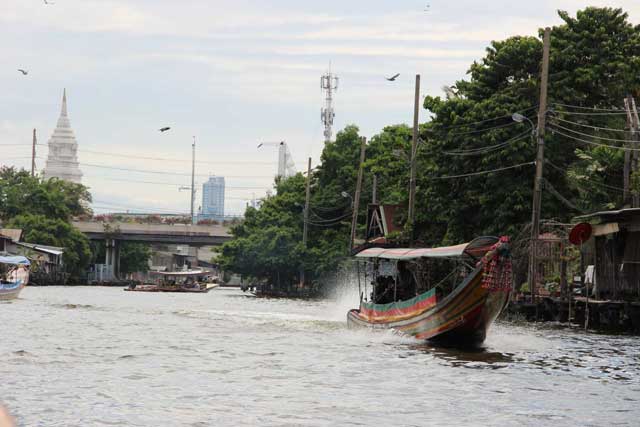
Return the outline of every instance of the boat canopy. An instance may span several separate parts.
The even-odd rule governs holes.
[[[22,256],[0,256],[0,264],[1,264],[24,265],[29,266],[30,262],[26,257]]]
[[[204,275],[209,274],[203,270],[192,270],[190,271],[180,271],[170,272],[154,271],[150,271],[150,273],[155,274],[157,274],[163,276],[200,276]]]
[[[432,248],[389,248],[373,247],[365,249],[355,255],[356,257],[367,258],[374,258],[396,260],[411,260],[421,258],[429,258],[460,257],[465,254],[471,255],[477,257],[483,256],[499,239],[495,237],[479,237],[470,242],[452,246]]]

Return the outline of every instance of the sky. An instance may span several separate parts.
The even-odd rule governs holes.
[[[335,116],[334,133],[348,124],[357,124],[363,136],[372,137],[387,125],[412,122],[415,74],[421,74],[421,95],[443,96],[442,87],[464,78],[471,62],[482,58],[489,43],[515,35],[536,35],[539,28],[561,24],[557,9],[572,13],[589,5],[621,7],[629,13],[631,22],[640,24],[640,0],[559,0],[517,1],[437,0],[352,0],[315,2],[288,0],[257,1],[239,0],[54,0],[49,6],[42,0],[3,0],[0,9],[0,164],[30,168],[32,128],[38,132],[37,169],[43,170],[47,153],[46,145],[59,116],[63,87],[67,90],[69,116],[78,141],[83,182],[92,191],[95,213],[118,211],[188,213],[191,193],[183,188],[190,185],[192,140],[196,140],[196,209],[201,203],[201,184],[212,174],[224,176],[227,184],[225,214],[241,214],[248,200],[263,197],[272,186],[277,167],[277,148],[268,144],[258,149],[259,142],[286,141],[299,170],[304,170],[308,156],[317,165],[324,143],[320,112],[325,98],[320,89],[320,76],[329,69],[340,78],[334,101]],[[383,77],[401,73],[396,82],[387,82]],[[157,129],[169,125],[172,130],[162,133]],[[25,77],[17,71],[18,67],[29,71]],[[427,111],[421,110],[421,122],[427,119]]]

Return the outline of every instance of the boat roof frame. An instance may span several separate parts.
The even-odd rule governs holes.
[[[413,260],[423,258],[457,258],[466,256],[470,256],[475,259],[482,257],[493,245],[499,241],[499,237],[489,236],[482,236],[474,239],[470,242],[452,246],[429,248],[394,248],[372,247],[367,248],[355,254],[355,258],[382,259],[401,261]]]

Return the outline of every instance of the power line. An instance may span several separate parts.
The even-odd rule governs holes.
[[[564,111],[555,111],[556,113],[563,114],[571,115],[586,116],[606,116],[627,115],[626,111],[622,111],[616,110],[616,112],[586,112]]]
[[[612,112],[617,112],[624,111],[624,109],[622,108],[602,108],[594,107],[580,106],[560,103],[558,102],[553,102],[552,105],[565,107],[578,109],[595,111]]]
[[[152,170],[146,170],[127,168],[111,166],[100,165],[87,163],[82,163],[78,162],[77,164],[81,166],[93,167],[113,170],[117,170],[133,172],[143,173],[160,174],[165,175],[188,176],[192,175],[189,173],[184,173],[164,171]],[[255,179],[268,178],[273,179],[273,176],[233,176],[225,175],[225,178],[251,178]],[[194,176],[203,177],[208,177],[211,175],[205,174],[197,174]],[[59,163],[68,163],[75,164],[75,162],[61,161]],[[42,159],[41,157],[37,157],[38,159]]]
[[[617,191],[624,193],[624,189],[619,187],[613,186],[606,184],[587,178],[585,179],[591,184],[605,188]],[[549,165],[564,175],[565,175],[569,172],[568,171],[556,165],[547,159],[545,159],[545,163]],[[581,187],[582,189],[586,191],[585,189]],[[575,183],[575,181],[571,182]]]
[[[511,118],[513,113],[505,115],[470,123],[455,125],[444,127],[439,128],[434,130],[440,131],[459,128],[462,127],[472,126],[474,125],[486,123],[488,122],[506,118]],[[527,112],[536,108],[538,106],[533,106],[528,108],[514,112],[522,113]],[[432,129],[426,129],[429,131],[435,131]]]
[[[490,170],[471,173],[458,175],[443,176],[435,177],[428,177],[428,179],[440,180],[441,179],[449,179],[480,175],[493,173],[516,168],[528,165],[534,165],[536,162],[528,162],[506,167]]]
[[[570,139],[592,145],[597,146],[606,147],[619,150],[626,151],[640,151],[640,149],[636,149],[627,147],[623,147],[599,143],[592,141],[585,140],[574,136],[566,134],[552,127],[550,129],[555,132]]]
[[[521,124],[517,122],[512,120],[508,123],[506,123],[501,125],[497,125],[492,127],[475,130],[471,131],[463,132],[459,132],[448,134],[451,136],[456,136],[473,134],[485,132],[492,130],[504,128],[519,124]]]
[[[100,177],[96,175],[84,175],[85,177],[90,178],[107,181],[123,182],[134,183],[149,184],[154,185],[177,186],[191,186],[187,183],[182,184],[178,183],[163,182],[153,181],[144,181],[125,179],[112,178]],[[242,189],[243,190],[269,190],[272,188],[268,186],[226,186],[225,184],[225,189],[236,190]]]
[[[498,144],[490,146],[477,148],[473,149],[456,151],[444,151],[443,154],[452,155],[460,155],[458,156],[473,155],[484,154],[489,152],[494,151],[511,143],[518,141],[522,139],[531,132],[527,129],[526,131],[508,140]]]
[[[578,126],[590,128],[596,130],[609,131],[624,132],[628,132],[628,130],[626,129],[612,128],[596,126],[580,123],[564,119],[557,117],[552,117],[552,120],[560,121]]]
[[[190,159],[154,157],[114,153],[105,152],[82,149],[76,151],[81,152],[104,155],[108,156],[147,160],[177,162],[191,163]],[[208,164],[213,164],[217,165],[224,164],[257,164],[272,165],[277,164],[277,161],[210,161],[200,160],[195,163]],[[48,144],[37,144],[40,145],[50,145]]]
[[[568,128],[556,123],[552,123],[552,125],[560,128],[567,131],[581,135],[603,140],[615,142],[628,142],[628,140],[624,139],[602,137],[578,131]]]

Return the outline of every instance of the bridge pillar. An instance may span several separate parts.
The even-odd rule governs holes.
[[[120,245],[118,240],[112,239],[106,239],[105,242],[105,263],[108,267],[111,276],[110,279],[118,279],[120,271]]]

